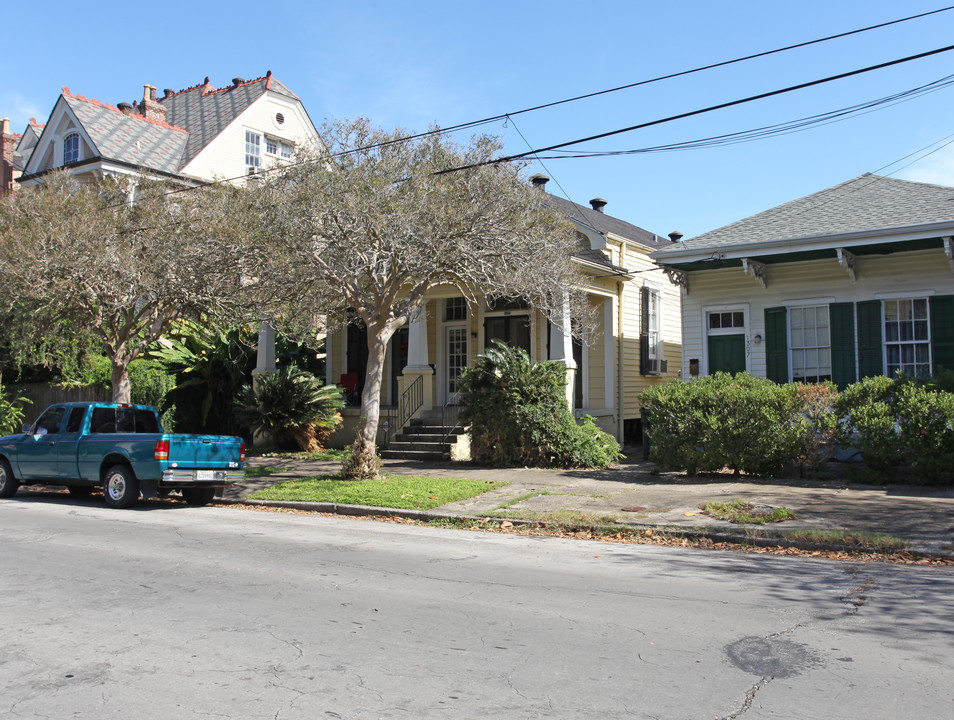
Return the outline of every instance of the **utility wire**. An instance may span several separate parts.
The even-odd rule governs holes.
[[[852,71],[744,98],[635,125],[553,145],[507,156],[488,161],[449,168],[436,174],[446,174],[475,168],[480,166],[504,163],[534,155],[629,132],[752,102],[862,74],[954,50],[954,44],[941,48]]]
[[[656,77],[624,85],[500,114],[476,120],[400,137],[383,143],[348,150],[322,157],[320,161],[409,141],[437,134],[446,134],[466,129],[474,128],[523,114],[637,87],[743,62],[866,32],[953,10],[954,6],[947,6],[942,8],[910,16],[783,47]],[[201,184],[209,185],[240,180],[248,176],[242,175]],[[194,188],[186,187],[172,192],[186,192]]]
[[[949,75],[931,83],[909,90],[841,109],[768,126],[694,140],[634,149],[605,151],[557,150],[560,155],[545,156],[533,155],[534,160],[571,159],[643,154],[673,151],[690,150],[729,145],[797,132],[816,126],[842,121],[853,115],[869,113],[886,106],[902,103],[928,93],[935,92],[954,84],[954,75]]]

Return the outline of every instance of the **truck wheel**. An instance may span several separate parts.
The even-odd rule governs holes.
[[[0,498],[9,498],[15,495],[19,486],[19,482],[14,476],[9,464],[5,458],[0,458]]]
[[[103,488],[106,504],[115,508],[130,508],[138,501],[140,493],[138,480],[128,465],[114,465],[105,472]]]
[[[182,494],[184,499],[187,504],[191,506],[203,506],[209,504],[213,500],[215,493],[215,488],[209,488],[202,487],[198,488],[182,488]]]
[[[92,494],[93,488],[92,486],[84,485],[69,485],[68,488],[70,495],[77,497],[88,497]]]

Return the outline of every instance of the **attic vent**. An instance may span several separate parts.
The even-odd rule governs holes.
[[[281,112],[275,114],[275,122],[279,125],[283,124],[285,120],[284,116]]]

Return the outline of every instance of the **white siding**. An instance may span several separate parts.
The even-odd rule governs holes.
[[[245,175],[245,130],[249,129],[270,137],[301,145],[316,145],[320,142],[314,128],[299,102],[267,92],[256,101],[198,154],[181,172],[205,179],[220,178],[236,178]],[[263,141],[262,152],[263,167],[268,167],[273,161],[266,155]],[[274,122],[275,112],[281,112],[285,121],[280,125]]]

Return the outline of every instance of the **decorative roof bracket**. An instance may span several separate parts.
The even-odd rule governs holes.
[[[857,280],[855,266],[856,256],[843,248],[837,248],[837,255],[839,263],[846,271],[853,283]]]
[[[687,295],[689,293],[688,280],[688,273],[685,271],[670,267],[663,267],[664,271],[672,284],[684,288]]]
[[[954,272],[954,239],[949,236],[942,238],[945,253],[951,266],[952,272]]]
[[[745,274],[754,276],[764,290],[766,287],[766,264],[746,258],[742,258],[742,267]]]

